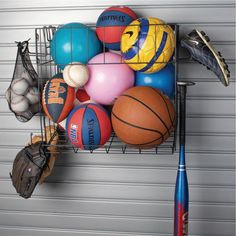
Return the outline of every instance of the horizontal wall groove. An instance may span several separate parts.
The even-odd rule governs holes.
[[[177,166],[175,165],[169,165],[163,166],[165,165],[159,166],[161,165],[155,166],[150,166],[146,165],[141,166],[133,165],[110,165],[112,164],[103,165],[95,163],[96,164],[82,164],[78,163],[68,164],[60,163],[56,162],[55,165],[57,167],[63,167],[81,169],[89,169],[114,170],[112,169],[119,170],[166,170],[177,171]],[[235,170],[235,168],[234,167],[230,168],[220,167],[222,168],[216,167],[193,167],[192,168],[190,164],[188,164],[188,171],[209,172],[213,172],[217,171],[222,172],[231,172]],[[0,161],[0,164],[3,165],[8,166],[12,166],[12,161]],[[176,158],[178,157],[174,157],[172,158]]]
[[[222,96],[224,95],[218,96],[210,96],[212,95],[206,96],[195,96],[187,95],[187,100],[224,100],[235,101],[236,99],[236,97],[234,96],[226,96],[228,95]]]
[[[161,204],[168,205],[173,205],[173,201],[163,200],[149,200],[131,199],[133,200],[127,199],[115,199],[95,198],[83,198],[63,197],[51,197],[39,195],[34,194],[31,198],[30,200],[33,201],[43,201],[47,200],[54,201],[54,200],[59,201],[63,204],[65,202],[69,202],[88,203],[100,203],[119,204],[123,203],[121,204],[142,205],[163,205]],[[190,199],[191,205],[196,206],[219,206],[234,207],[236,203],[232,202],[232,203],[228,202],[222,203],[223,202],[205,201],[204,202],[192,201]],[[19,200],[19,196],[15,194],[0,194],[0,199],[3,198],[18,200]]]
[[[31,133],[37,135],[41,135],[41,129],[39,128],[35,128],[33,129],[29,127],[30,128],[21,129],[23,128],[16,128],[18,129],[14,128],[10,129],[9,128],[5,129],[6,128],[0,128],[0,133],[5,133],[3,132],[12,133],[24,133],[29,132],[29,136]],[[37,122],[40,124],[40,121]]]
[[[107,219],[112,219],[129,220],[148,221],[146,220],[159,221],[171,221],[174,219],[171,217],[162,217],[146,216],[126,215],[122,215],[102,214],[94,214],[82,213],[62,212],[56,212],[36,211],[31,211],[11,210],[0,210],[0,214],[3,213],[7,214],[26,215],[47,216],[62,217],[78,217],[82,218],[82,217],[86,218]],[[202,221],[207,222],[211,222],[222,223],[220,222],[234,223],[234,221],[233,220],[229,220],[213,218],[200,218],[202,219],[196,218],[191,218],[190,222],[196,222]]]
[[[102,219],[100,218],[107,219],[112,219],[131,220],[141,220],[145,221],[149,220],[160,221],[165,221],[165,220],[169,221],[172,219],[170,218],[160,218],[149,216],[143,216],[141,217],[133,215],[122,215],[102,214],[92,214],[82,213],[62,212],[56,212],[36,211],[30,211],[12,210],[0,210],[0,214],[3,213],[9,214],[26,215],[48,216],[50,216],[61,217],[63,214],[63,217],[73,217],[75,216],[80,217]]]
[[[72,217],[77,216],[77,217],[96,218],[115,219],[124,219],[131,220],[129,219],[142,220],[153,220],[158,221],[167,220],[171,220],[171,218],[160,218],[149,216],[143,216],[141,217],[133,215],[122,215],[102,214],[91,214],[83,213],[63,212],[56,212],[36,211],[32,211],[12,210],[0,210],[0,216],[1,214],[1,213],[12,214],[25,215],[29,215],[48,216],[57,216],[61,217],[63,214],[63,217]]]
[[[2,112],[1,111],[0,116],[13,116],[14,117],[13,111],[12,113],[9,109],[9,112]],[[6,99],[4,94],[2,98],[0,95],[0,99]],[[39,113],[38,113],[34,116],[39,116]],[[16,121],[18,122],[17,118]]]
[[[32,7],[12,8],[2,8],[0,9],[0,13],[11,12],[32,12],[39,11],[37,12],[48,11],[52,12],[59,11],[78,11],[89,10],[102,10],[106,8],[110,7],[110,5],[98,5],[94,6],[88,5],[78,6],[80,5],[76,5],[72,6],[56,6],[50,7],[52,6],[46,7]],[[228,3],[216,3],[212,4],[210,3],[202,4],[204,3],[193,4],[195,3],[175,4],[168,3],[164,4],[151,4],[145,5],[139,4],[141,5],[129,4],[125,5],[130,7],[134,10],[142,9],[151,9],[168,8],[166,9],[173,8],[203,8],[217,8],[223,9],[226,8],[231,8],[235,6],[234,4]]]
[[[235,137],[235,132],[193,132],[187,131],[186,134],[188,136],[195,136],[199,137],[206,136],[215,136],[230,137]],[[233,127],[232,128],[233,130]]]
[[[16,226],[8,226],[0,225],[0,230],[1,228],[9,230],[15,229],[18,230],[26,230],[31,231],[29,230],[38,231],[46,231],[47,233],[51,231],[52,232],[74,233],[92,234],[103,235],[101,236],[106,235],[110,236],[112,233],[112,235],[123,236],[145,236],[149,236],[147,235],[153,236],[153,233],[144,233],[146,234],[136,232],[114,231],[110,231],[92,230],[81,230],[75,229],[51,228],[33,227],[20,226],[22,227]],[[158,235],[158,232],[154,232],[154,233]],[[166,235],[168,236],[168,234],[164,234]],[[170,233],[169,235],[171,235]]]
[[[221,21],[210,22],[204,21],[206,22],[197,21],[199,22],[175,22],[175,23],[180,25],[180,27],[183,26],[209,26],[216,27],[220,26],[231,27],[235,27],[236,23],[236,22],[232,21],[233,22],[219,22]],[[51,23],[49,23],[45,25],[37,24],[30,24],[14,25],[0,24],[0,30],[23,29],[30,29],[35,30],[35,28],[41,28],[46,26],[52,25],[57,27],[58,25]],[[95,23],[93,22],[86,22],[86,25],[91,26],[95,26]],[[168,25],[168,23],[170,24],[174,22],[167,22]]]
[[[187,113],[186,118],[203,118],[201,119],[207,118],[222,119],[235,119],[235,114],[190,114],[192,113],[188,114]]]
[[[106,186],[124,186],[132,188],[133,187],[153,188],[161,187],[164,188],[174,188],[175,184],[174,182],[172,183],[168,182],[162,183],[156,183],[132,182],[112,181],[105,181],[107,182],[101,181],[91,181],[71,180],[66,180],[56,181],[46,180],[45,183],[50,185],[57,184],[79,185],[87,185]],[[198,184],[189,184],[189,188],[194,189],[231,189],[229,190],[235,189],[235,185],[231,185],[205,184],[200,185]],[[10,177],[6,178],[6,177],[2,178],[1,179],[1,180],[7,182],[11,182],[11,181]]]

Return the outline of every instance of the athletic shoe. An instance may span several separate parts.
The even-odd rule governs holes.
[[[202,31],[201,32],[195,29],[192,32],[185,36],[186,37],[181,40],[181,46],[187,49],[191,55],[193,59],[204,65],[209,69],[214,72],[223,84],[223,85],[228,86],[229,84],[230,72],[224,58],[222,56],[220,52],[217,52],[215,48],[211,45],[209,37]]]

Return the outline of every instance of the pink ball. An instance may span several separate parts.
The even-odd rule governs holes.
[[[93,101],[102,104],[106,105],[113,104],[116,98],[120,96],[123,92],[134,85],[134,73],[122,60],[120,55],[111,52],[102,53],[97,55],[91,59],[88,63],[89,72],[90,76],[88,81],[84,87],[86,91]]]

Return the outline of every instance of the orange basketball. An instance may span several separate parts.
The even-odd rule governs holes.
[[[113,107],[112,112],[112,122],[113,128],[117,136],[124,142],[131,145],[134,145],[141,148],[151,148],[162,143],[170,136],[171,132],[174,128],[175,120],[175,111],[174,106],[170,99],[166,96],[159,90],[150,87],[140,86],[129,89],[120,96],[116,101]]]

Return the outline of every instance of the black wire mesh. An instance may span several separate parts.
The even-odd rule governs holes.
[[[58,151],[61,153],[71,152],[78,153],[82,152],[108,154],[149,154],[153,155],[157,154],[164,155],[173,154],[176,148],[176,129],[178,121],[178,102],[177,89],[178,67],[178,48],[179,26],[173,23],[169,24],[175,32],[175,49],[174,54],[172,58],[168,63],[172,63],[175,67],[175,95],[173,101],[175,106],[176,112],[175,128],[168,139],[162,144],[150,149],[146,148],[138,148],[124,143],[120,141],[114,132],[112,134],[110,138],[106,144],[94,150],[85,146],[85,148],[89,150],[83,150],[73,147],[68,138],[65,131],[61,128],[59,132],[59,137],[60,141],[56,146]],[[37,70],[39,78],[38,83],[38,88],[42,93],[46,81],[62,70],[58,67],[52,59],[50,52],[50,43],[58,27],[54,26],[48,26],[44,27],[35,29],[36,53]],[[47,137],[53,135],[51,134],[47,135],[46,126],[52,126],[57,127],[57,125],[47,118],[42,109],[40,115],[40,127],[41,129],[40,134],[42,138],[48,142]],[[106,62],[105,53],[107,50],[104,43],[103,46],[104,59],[103,63],[110,64]],[[147,62],[140,61],[135,63],[142,64]],[[89,27],[95,28],[95,25],[89,25]],[[124,63],[122,60],[120,63]]]

